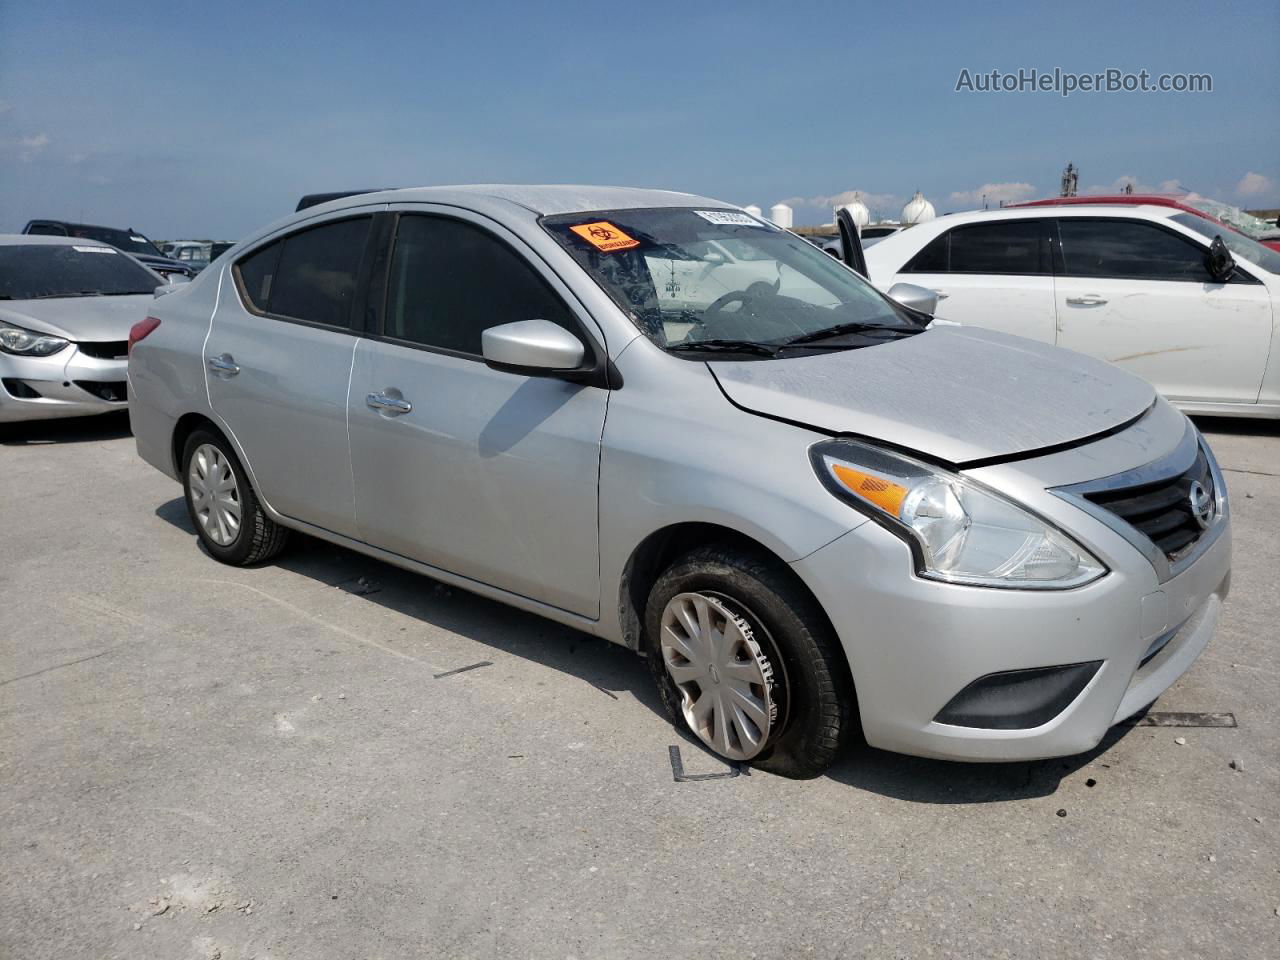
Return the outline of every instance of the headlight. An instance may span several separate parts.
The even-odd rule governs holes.
[[[70,341],[63,338],[41,334],[5,323],[0,323],[0,351],[16,355],[44,357],[54,354],[66,347]]]
[[[1065,589],[1090,582],[1107,572],[1103,564],[1070,537],[999,495],[962,476],[907,457],[854,441],[834,440],[816,444],[810,451],[814,466],[825,487],[904,538],[913,549],[920,575],[942,581],[984,586],[1029,589]]]

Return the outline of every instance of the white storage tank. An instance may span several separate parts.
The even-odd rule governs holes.
[[[936,217],[935,209],[931,203],[925,199],[920,191],[916,191],[911,200],[903,207],[901,219],[904,225],[908,225],[930,221]]]
[[[753,204],[749,204],[743,208],[745,212],[755,217],[760,218],[764,215],[761,207]]]
[[[865,203],[861,200],[860,193],[855,192],[853,201],[842,206],[835,207],[833,211],[833,222],[837,221],[839,211],[842,209],[848,212],[860,232],[870,222],[870,212]]]
[[[776,225],[785,229],[790,229],[793,225],[793,211],[791,207],[784,203],[777,203],[770,208],[769,219]]]

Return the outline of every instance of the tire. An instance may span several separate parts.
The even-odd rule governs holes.
[[[220,435],[210,430],[198,429],[191,434],[184,445],[182,458],[184,495],[189,518],[207,552],[222,563],[235,566],[247,566],[263,562],[279,554],[286,544],[289,531],[269,518],[264,512],[246,473],[228,442]],[[225,483],[228,469],[234,480],[234,488],[224,492],[224,501],[238,505],[239,517],[233,528],[230,522],[231,510],[224,510],[224,523],[210,522],[207,502],[196,488],[204,482],[200,477],[215,474]],[[202,463],[195,463],[199,454]]]
[[[666,710],[676,727],[693,735],[727,761],[746,761],[761,769],[797,780],[819,776],[828,768],[856,724],[856,702],[846,660],[829,622],[815,599],[781,561],[731,546],[709,545],[695,549],[673,563],[658,579],[650,591],[645,613],[645,652]],[[710,599],[712,611],[737,617],[736,629],[747,636],[747,642],[738,644],[739,657],[753,650],[765,681],[763,699],[776,713],[761,746],[749,748],[745,736],[736,739],[737,752],[724,750],[691,720],[690,690],[703,691],[701,679],[678,686],[672,675],[668,657],[683,663],[685,679],[702,664],[683,659],[670,632],[663,634],[664,615],[681,630],[673,618],[692,596]],[[719,688],[724,679],[709,667],[705,675]],[[723,644],[733,630],[726,619],[719,635]]]

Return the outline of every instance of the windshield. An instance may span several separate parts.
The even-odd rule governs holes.
[[[15,300],[96,295],[150,294],[163,282],[139,263],[109,247],[65,244],[50,245],[0,245],[0,300]]]
[[[858,333],[875,337],[919,332],[928,320],[892,303],[856,274],[802,238],[738,211],[662,208],[602,211],[544,218],[542,224],[651,339],[662,347],[696,349],[698,344],[733,343],[781,348],[801,339],[812,345],[830,330],[831,338]],[[867,346],[867,339],[839,346]]]
[[[1196,194],[1189,194],[1183,202],[1243,232],[1255,240],[1280,238],[1280,230],[1274,222],[1269,222],[1246,212],[1238,207],[1223,202],[1203,197]]]
[[[149,239],[138,233],[113,228],[84,225],[69,225],[69,235],[73,237],[82,237],[107,243],[130,254],[149,256],[164,256],[161,252]]]
[[[1225,229],[1219,224],[1195,214],[1183,213],[1169,218],[1173,221],[1196,232],[1207,240],[1212,241],[1214,237],[1221,236],[1224,242],[1235,258],[1246,261],[1271,273],[1280,275],[1280,253],[1230,229]]]

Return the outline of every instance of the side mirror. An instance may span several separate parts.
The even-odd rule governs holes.
[[[938,298],[936,291],[918,285],[907,283],[895,283],[887,292],[888,297],[909,308],[932,316],[937,308]]]
[[[1227,246],[1220,235],[1216,235],[1212,242],[1205,260],[1205,265],[1210,275],[1215,282],[1222,283],[1228,281],[1235,269],[1236,264]]]
[[[482,354],[487,365],[493,368],[535,376],[575,370],[581,366],[585,356],[585,347],[577,337],[560,326],[542,318],[503,324],[485,329],[482,333]]]

